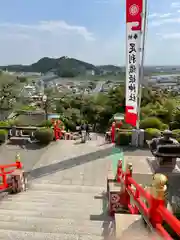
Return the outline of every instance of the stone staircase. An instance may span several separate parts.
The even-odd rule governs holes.
[[[31,181],[27,191],[14,195],[9,195],[3,198],[0,202],[0,240],[87,240],[115,240],[113,229],[114,223],[112,219],[107,216],[107,204],[105,195],[107,171],[109,165],[108,161],[111,157],[111,150],[108,145],[100,145],[100,138],[89,142],[83,145],[68,141],[60,141],[51,146],[34,167],[31,172]],[[135,216],[119,214],[119,218],[121,223],[117,225],[119,239],[125,239],[125,236],[136,239],[144,238],[144,232],[143,225],[140,226],[142,231],[138,231],[138,238],[134,238],[137,233],[137,229],[131,228],[129,233],[129,226],[133,224],[136,220]],[[142,181],[142,175],[145,171],[146,167],[140,159],[134,158],[129,160],[135,164],[135,169],[139,170],[139,165],[144,166],[137,177],[138,182]],[[124,230],[128,231],[124,237]],[[143,179],[147,178],[146,174]]]
[[[32,183],[28,191],[15,195],[9,195],[0,202],[0,239],[4,239],[32,240],[50,239],[57,240],[55,239],[70,240],[99,240],[104,239],[103,232],[107,232],[104,228],[109,219],[103,211],[103,202],[101,198],[102,192],[104,189],[100,187],[84,186],[70,186],[54,184],[46,184]]]

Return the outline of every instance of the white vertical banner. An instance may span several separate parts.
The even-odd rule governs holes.
[[[136,125],[138,118],[138,106],[139,84],[139,77],[140,65],[140,61],[141,33],[143,0],[126,0],[126,112],[125,117],[126,123],[133,125],[131,126],[136,126]]]
[[[141,35],[139,31],[131,31],[132,25],[131,23],[127,24],[127,61],[126,68],[127,66],[126,81],[126,105],[129,106],[133,107],[133,108],[132,112],[137,113],[138,99],[139,76],[140,58],[140,41]]]

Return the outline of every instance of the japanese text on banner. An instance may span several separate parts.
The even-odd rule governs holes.
[[[127,89],[128,95],[127,93],[128,98],[128,102],[132,104],[130,105],[135,105],[137,104],[138,86],[139,68],[139,58],[138,60],[139,52],[139,45],[138,43],[139,39],[138,33],[131,32],[133,33],[129,34],[128,35],[127,47],[128,51],[128,59],[127,68],[128,74]]]

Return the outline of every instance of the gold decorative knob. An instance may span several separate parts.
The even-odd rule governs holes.
[[[167,185],[168,179],[165,175],[158,173],[159,174],[155,174],[153,177],[151,192],[152,196],[156,199],[161,200],[165,200],[165,193],[167,190]]]
[[[15,157],[15,161],[20,161],[20,154],[18,152]]]

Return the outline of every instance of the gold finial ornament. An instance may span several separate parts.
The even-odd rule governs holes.
[[[20,161],[20,154],[18,152],[15,157],[15,161]]]
[[[127,168],[131,173],[133,169],[132,163],[127,163]]]
[[[126,168],[127,171],[128,169],[131,173],[133,169],[132,164],[133,163],[127,163]]]
[[[165,175],[158,173],[153,176],[152,186],[151,191],[152,189],[152,196],[156,199],[161,200],[165,200],[165,193],[167,190],[167,185],[168,179]]]

